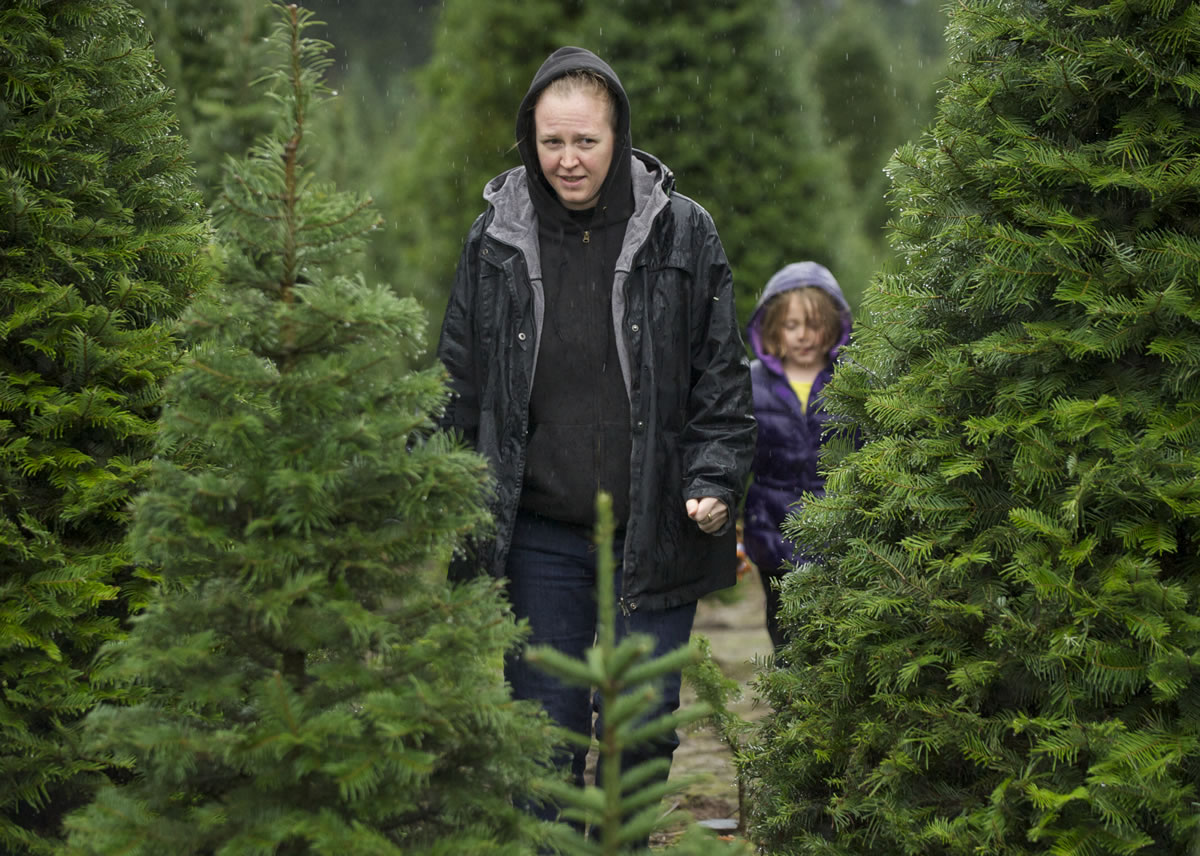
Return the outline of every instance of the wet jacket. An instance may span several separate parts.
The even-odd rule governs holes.
[[[705,535],[686,514],[685,500],[712,495],[736,510],[748,472],[755,439],[748,365],[735,315],[731,273],[713,222],[701,205],[673,191],[673,175],[657,158],[635,150],[631,163],[634,203],[617,261],[610,303],[621,371],[630,406],[630,485],[621,586],[624,609],[663,608],[686,603],[735,582],[736,542],[732,521],[717,535]],[[477,543],[450,568],[454,578],[480,572],[503,576],[520,497],[529,427],[529,409],[546,300],[539,257],[537,225],[523,165],[494,178],[484,190],[488,207],[468,232],[442,328],[437,354],[449,372],[452,394],[442,425],[459,431],[489,462],[496,487],[491,509],[495,520],[494,537]]]
[[[759,300],[747,328],[749,342],[756,357],[751,365],[754,411],[758,424],[757,446],[752,467],[753,481],[747,493],[744,511],[744,544],[748,556],[761,572],[772,576],[786,572],[783,562],[794,560],[794,546],[784,540],[779,526],[805,492],[823,497],[825,480],[818,472],[818,459],[829,416],[823,406],[822,390],[832,376],[833,361],[814,380],[806,411],[787,379],[779,358],[766,353],[761,333],[764,307],[774,297],[789,290],[811,286],[819,287],[832,297],[842,316],[842,333],[830,352],[833,359],[851,336],[851,311],[835,278],[825,267],[811,261],[789,264],[771,278]]]

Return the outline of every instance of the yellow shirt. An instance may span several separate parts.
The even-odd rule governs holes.
[[[806,413],[808,401],[811,393],[813,382],[788,381],[796,394],[802,406],[802,410]]]

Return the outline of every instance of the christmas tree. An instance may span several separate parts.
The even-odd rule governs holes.
[[[164,381],[178,361],[174,321],[210,276],[205,260],[208,229],[170,102],[136,12],[119,0],[50,3],[15,0],[0,7],[0,270],[0,636],[0,852],[20,854],[51,852],[64,814],[89,799],[92,785],[105,774],[120,776],[109,759],[80,749],[77,726],[98,702],[122,703],[132,690],[128,684],[99,684],[92,658],[103,642],[121,638],[124,618],[141,603],[148,582],[133,571],[124,540],[129,501],[147,477]]]
[[[158,569],[165,583],[122,647],[112,651],[112,674],[140,676],[150,695],[138,706],[97,711],[88,721],[95,749],[133,758],[138,775],[132,783],[103,790],[91,806],[70,818],[69,853],[186,854],[240,853],[511,854],[526,853],[534,822],[512,806],[510,795],[527,791],[552,745],[544,718],[510,700],[498,663],[519,633],[491,580],[451,588],[436,570],[466,533],[485,525],[486,464],[433,428],[447,394],[440,369],[409,373],[405,362],[425,347],[421,307],[357,276],[329,275],[330,263],[357,249],[377,221],[367,201],[323,184],[306,168],[309,116],[325,99],[319,83],[328,45],[308,36],[311,14],[288,5],[274,38],[281,54],[273,76],[283,122],[229,173],[214,215],[225,246],[225,286],[186,316],[190,355],[169,388],[162,444],[190,449],[196,460],[187,471],[165,458],[157,460],[150,489],[137,503],[132,541],[138,559]]]
[[[860,430],[866,443],[858,453],[844,437],[829,455],[828,498],[812,502],[784,528],[819,558],[790,575],[784,597],[791,640],[777,669],[764,673],[759,686],[773,707],[746,766],[755,778],[755,834],[775,854],[1190,854],[1196,851],[1200,766],[1200,290],[1200,6],[1193,3],[972,0],[954,5],[949,33],[955,72],[929,132],[893,159],[894,238],[905,264],[875,283],[866,302],[872,317],[827,390],[831,408]]]

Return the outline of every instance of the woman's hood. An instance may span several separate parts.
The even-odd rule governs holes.
[[[605,79],[616,103],[616,121],[613,160],[599,195],[597,214],[614,221],[628,217],[632,208],[630,105],[625,91],[617,75],[607,63],[591,51],[579,47],[567,46],[556,50],[546,59],[535,75],[518,111],[516,123],[516,145],[527,172],[530,196],[540,216],[567,216],[555,192],[541,172],[535,141],[533,112],[541,92],[554,80],[572,71],[587,70],[598,74]]]

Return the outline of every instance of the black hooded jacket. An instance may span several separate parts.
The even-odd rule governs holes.
[[[608,328],[619,374],[628,442],[625,553],[620,581],[624,609],[675,607],[735,583],[736,547],[732,518],[746,481],[755,439],[748,364],[734,308],[732,276],[712,219],[697,203],[675,192],[672,173],[654,157],[630,148],[627,154],[616,153],[594,215],[602,217],[623,172],[629,176],[631,211],[622,221],[611,281],[605,283]],[[462,434],[488,461],[496,485],[492,505],[496,530],[451,565],[456,579],[479,571],[503,576],[518,507],[525,492],[533,407],[544,372],[554,371],[538,354],[555,334],[547,320],[553,278],[560,278],[559,268],[548,272],[542,260],[544,204],[558,200],[541,176],[534,153],[533,160],[493,178],[483,191],[488,207],[468,232],[441,330],[437,354],[449,373],[452,395],[441,424]],[[534,80],[547,82],[569,68],[588,67],[601,71],[620,95],[622,124],[628,137],[628,106],[615,75],[595,55],[574,47],[554,53]],[[714,496],[731,508],[730,522],[717,535],[705,535],[686,514],[686,499]],[[532,129],[524,105],[517,128]],[[574,390],[578,397],[592,395],[593,389]],[[604,361],[613,358],[606,343]],[[574,224],[563,223],[565,236]]]

